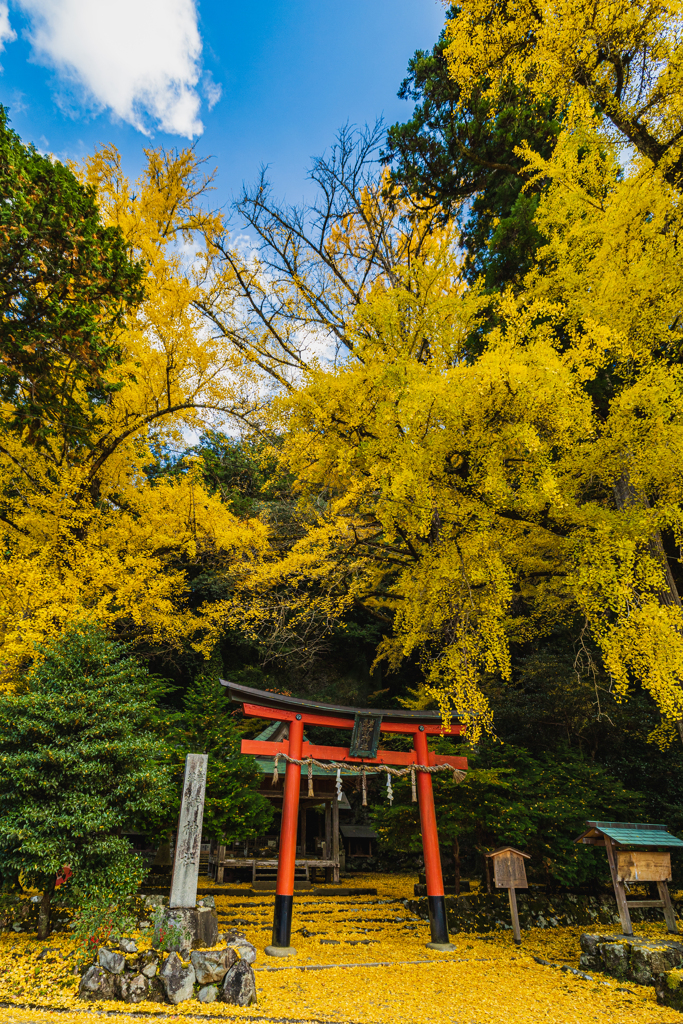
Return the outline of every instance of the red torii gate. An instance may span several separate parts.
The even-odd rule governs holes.
[[[321,703],[255,689],[221,680],[233,701],[243,704],[245,715],[289,722],[289,742],[242,740],[241,751],[245,754],[274,756],[285,755],[298,761],[308,758],[362,765],[401,767],[447,765],[454,769],[467,770],[467,758],[436,755],[428,750],[427,736],[443,734],[441,718],[438,711],[358,709]],[[272,941],[265,951],[270,956],[288,956],[297,952],[290,946],[292,917],[301,765],[288,761],[286,767]],[[431,933],[429,947],[444,950],[452,948],[449,937],[431,775],[427,772],[416,770]],[[302,742],[306,724],[353,730],[351,747],[331,747]],[[415,750],[406,752],[376,749],[380,731],[412,735]],[[460,724],[453,724],[445,735],[458,735],[461,731]]]

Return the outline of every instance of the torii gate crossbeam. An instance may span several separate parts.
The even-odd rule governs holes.
[[[286,743],[264,741],[242,740],[241,751],[246,754],[274,756],[279,753],[299,761],[309,757],[358,765],[400,767],[447,765],[455,769],[467,770],[467,758],[435,755],[428,750],[427,736],[444,734],[439,712],[433,711],[360,709],[324,704],[251,688],[221,680],[233,701],[243,704],[245,715],[289,722],[289,737]],[[297,952],[290,946],[292,918],[301,766],[288,760],[286,768],[272,942],[266,949],[267,955],[288,956]],[[430,948],[446,950],[452,948],[449,938],[431,774],[418,769],[416,773],[431,933]],[[373,756],[355,756],[348,747],[330,747],[303,742],[304,725],[316,725],[351,730],[356,738],[361,720],[374,720],[376,736],[380,731],[412,735],[414,750],[407,752],[372,750]],[[462,729],[456,722],[445,735],[458,735]]]

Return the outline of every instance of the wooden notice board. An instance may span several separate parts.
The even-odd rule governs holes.
[[[576,843],[604,846],[607,856],[623,933],[629,936],[634,933],[629,909],[658,908],[662,910],[670,934],[678,934],[677,923],[667,884],[672,879],[670,849],[683,848],[683,840],[669,832],[666,826],[660,823],[634,822],[586,821],[587,830],[578,837]],[[627,899],[629,885],[648,882],[656,883],[660,899]]]
[[[617,877],[620,882],[634,883],[643,882],[667,882],[672,880],[671,865],[671,857],[669,852],[635,851],[627,851],[617,850]]]
[[[528,888],[523,855],[511,850],[506,850],[493,857],[495,887],[509,889]]]
[[[504,888],[508,890],[514,941],[517,945],[521,944],[521,936],[515,890],[519,888],[528,888],[524,862],[530,856],[508,845],[485,855],[492,860],[494,867],[494,882],[496,888]]]

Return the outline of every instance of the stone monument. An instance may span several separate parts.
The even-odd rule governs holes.
[[[175,846],[169,905],[164,912],[164,919],[155,930],[155,938],[160,938],[162,931],[172,940],[166,943],[166,948],[185,949],[212,946],[217,942],[218,924],[215,908],[205,905],[197,906],[197,891],[208,758],[206,754],[189,754],[186,758],[181,805]]]
[[[184,908],[194,908],[196,903],[207,771],[208,755],[202,754],[188,754],[186,758],[182,797],[174,857],[169,905],[171,909]]]

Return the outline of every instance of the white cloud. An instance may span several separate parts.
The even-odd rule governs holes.
[[[209,72],[204,76],[203,89],[207,102],[209,110],[212,110],[213,108],[220,99],[222,95],[222,86],[219,84],[214,82]]]
[[[7,2],[0,0],[0,51],[4,48],[4,44],[13,40],[16,38],[16,34],[12,29],[9,22],[9,15]]]
[[[31,38],[35,59],[54,68],[100,109],[108,108],[117,116],[147,134],[155,128],[191,138],[203,132],[198,89],[202,43],[198,28],[195,0],[14,0],[31,18]]]

